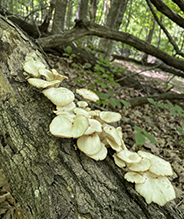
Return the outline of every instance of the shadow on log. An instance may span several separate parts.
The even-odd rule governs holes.
[[[53,112],[54,106],[43,96],[39,90],[34,88],[27,83],[22,68],[27,54],[33,53],[36,59],[40,60],[48,67],[47,63],[41,49],[35,45],[14,25],[2,17],[0,17],[0,63],[1,67],[0,74],[0,156],[0,166],[2,167],[11,187],[13,195],[19,203],[25,215],[30,219],[45,219],[68,218],[66,219],[88,218],[101,219],[99,218],[134,219],[140,218],[143,219],[180,219],[184,218],[184,214],[177,209],[174,201],[165,205],[164,207],[160,207],[155,204],[146,204],[143,198],[138,195],[133,188],[132,184],[128,183],[124,180],[122,172],[114,163],[109,155],[104,162],[96,162],[89,158],[75,148],[76,140],[56,138],[50,134],[48,128],[53,116]]]

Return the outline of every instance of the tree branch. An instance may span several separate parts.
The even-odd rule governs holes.
[[[184,11],[184,1],[182,0],[172,0],[173,2],[177,4],[182,11]]]
[[[161,12],[166,16],[177,24],[181,27],[184,28],[184,19],[174,11],[170,9],[167,5],[165,5],[163,1],[159,0],[150,0],[152,3],[157,9],[157,10]]]
[[[158,18],[151,4],[151,1],[150,0],[146,0],[149,7],[154,17],[154,18],[158,24],[164,32],[169,40],[170,44],[171,43],[175,50],[177,54],[182,55],[180,56],[184,57],[184,53],[180,51],[176,43],[170,34],[162,23]]]
[[[149,103],[149,100],[148,102],[147,98],[151,98],[155,100],[155,101],[164,100],[174,100],[172,99],[177,100],[175,99],[180,100],[184,100],[184,94],[169,93],[166,93],[158,95],[154,96],[144,97],[139,97],[133,98],[127,101],[131,104],[131,107],[134,107],[140,105]]]
[[[76,27],[62,34],[58,34],[43,38],[37,40],[37,41],[43,48],[44,49],[52,48],[53,47],[57,47],[65,43],[67,43],[80,38],[86,35],[93,35],[122,42],[134,47],[135,48],[146,53],[158,58],[168,65],[172,66],[183,71],[184,71],[184,61],[175,58],[171,56],[165,52],[146,42],[128,33],[113,30],[103,26],[94,23],[88,22],[89,21],[85,22],[82,21],[82,26],[80,23],[80,27],[76,26]],[[184,77],[184,74],[181,72],[178,76]]]

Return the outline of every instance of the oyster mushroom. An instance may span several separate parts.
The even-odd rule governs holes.
[[[84,133],[87,129],[89,125],[88,119],[85,117],[81,115],[76,116],[73,120],[69,115],[57,115],[52,121],[49,128],[52,135],[59,137],[72,138],[77,138],[83,135]]]
[[[75,99],[73,92],[66,88],[62,87],[56,88],[53,87],[46,89],[41,92],[53,103],[58,106],[64,106],[70,104],[72,101],[73,103],[74,97]]]
[[[76,89],[76,93],[80,95],[81,97],[82,95],[82,98],[86,101],[91,101],[95,102],[100,99],[99,98],[94,92],[93,92],[87,89],[83,88],[81,89]]]

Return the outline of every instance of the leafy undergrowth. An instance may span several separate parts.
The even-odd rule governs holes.
[[[140,149],[150,152],[170,162],[174,171],[173,175],[170,179],[175,187],[177,196],[175,202],[180,209],[184,210],[184,167],[184,117],[180,110],[175,110],[175,104],[167,101],[159,101],[166,107],[157,107],[152,103],[134,107],[134,108],[122,106],[114,108],[109,104],[102,104],[96,107],[102,109],[120,112],[122,116],[122,119],[118,125],[122,126],[123,134],[123,139],[127,147],[132,149],[133,151],[137,151]],[[144,77],[140,76],[140,78],[136,71],[132,72],[132,75],[136,75],[136,79],[141,81],[143,85],[142,91],[135,90],[134,88],[122,87],[115,88],[113,91],[113,98],[127,100],[139,96],[145,96],[149,93],[145,93],[144,84],[151,84],[149,85],[164,91],[171,88],[174,91],[183,93],[181,85],[182,81],[179,79],[174,81],[169,81],[171,76],[153,72],[154,71],[147,71],[139,70],[142,74],[144,71]],[[76,88],[85,87],[89,89],[91,83],[96,83],[96,88],[100,92],[108,93],[109,85],[106,89],[99,86],[95,80],[91,80],[91,75],[85,70],[82,72],[75,68],[70,67],[71,65],[71,60],[64,58],[49,55],[51,65],[60,73],[66,75],[69,79],[65,81],[67,87],[74,92]],[[136,144],[137,139],[135,137],[139,129],[141,134],[144,135],[148,133],[155,138],[157,142],[155,145],[153,138],[151,143],[146,137],[141,145]],[[140,67],[130,65],[126,63],[126,69],[128,65],[129,71],[133,68],[137,69]],[[179,80],[180,86],[175,83]],[[156,73],[158,77],[154,78]],[[174,82],[176,86],[172,86]],[[166,78],[169,82],[166,83]],[[160,75],[162,78],[158,79]]]

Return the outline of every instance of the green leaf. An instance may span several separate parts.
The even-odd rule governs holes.
[[[111,97],[112,95],[113,97],[114,93],[112,89],[108,89],[108,92]]]
[[[108,99],[109,95],[106,95],[108,94],[98,92],[98,94],[97,94],[101,100],[105,100]]]
[[[147,98],[148,102],[149,102],[154,105],[156,105],[156,101],[155,103],[154,99],[150,98]]]
[[[176,116],[176,112],[174,108],[170,108],[172,109],[169,109],[170,112],[175,116]]]
[[[177,105],[174,107],[176,111],[177,111],[180,116],[183,116],[184,111],[183,110],[180,106]]]
[[[155,144],[157,144],[157,142],[153,135],[152,135],[149,133],[145,131],[144,130],[144,134],[149,141]]]
[[[85,63],[83,67],[86,69],[89,68],[91,68],[91,64],[89,63]]]
[[[118,102],[115,98],[111,97],[109,100],[110,104],[115,108],[118,104]]]
[[[120,99],[121,102],[127,109],[130,105],[130,103],[122,99]]]
[[[168,106],[174,107],[172,103],[171,102],[167,100],[167,103],[170,105]]]
[[[104,89],[108,87],[107,86],[105,83],[101,83],[101,87]]]
[[[151,118],[153,115],[153,114],[149,112],[148,111],[148,114]]]
[[[95,84],[94,83],[90,83],[90,89],[93,90],[95,89]]]
[[[132,127],[138,132],[142,132],[142,130],[137,126]]]
[[[166,105],[162,103],[158,102],[157,105],[157,107],[164,108],[166,108]],[[167,108],[168,108],[168,107],[167,106]]]
[[[79,68],[81,66],[77,65],[79,64],[73,63],[71,65],[76,68]]]
[[[184,131],[183,129],[179,128],[176,130],[180,133],[183,133]]]
[[[70,54],[72,50],[72,47],[70,46],[69,45],[66,49],[67,53]]]
[[[144,135],[139,132],[138,131],[135,135],[135,137],[136,145],[141,146],[145,144],[145,139]]]

